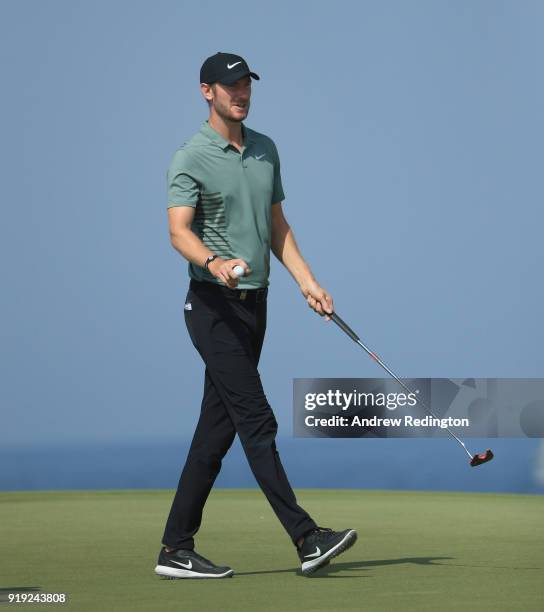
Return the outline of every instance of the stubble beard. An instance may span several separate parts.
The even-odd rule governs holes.
[[[225,108],[219,105],[214,105],[214,109],[217,114],[225,121],[236,123],[240,123],[246,119],[248,115],[250,107],[250,102],[248,101],[245,107],[245,115],[241,117],[237,115],[233,115],[230,111],[230,107]]]

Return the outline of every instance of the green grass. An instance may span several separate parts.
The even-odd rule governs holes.
[[[233,566],[235,577],[223,580],[162,580],[153,574],[165,520],[174,493],[162,491],[54,492],[0,493],[0,598],[6,598],[6,589],[36,587],[42,592],[67,592],[71,602],[62,608],[86,611],[160,610],[239,611],[250,610],[299,611],[372,610],[544,610],[544,496],[342,490],[299,490],[298,500],[323,527],[358,529],[359,539],[355,546],[308,579],[301,575],[296,551],[259,490],[214,490],[206,506],[202,528],[197,537],[197,550],[217,563]]]

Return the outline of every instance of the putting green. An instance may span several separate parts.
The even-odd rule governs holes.
[[[235,577],[222,580],[162,580],[153,573],[164,524],[173,495],[172,491],[42,492],[0,493],[0,600],[6,601],[8,591],[36,589],[43,593],[68,592],[69,603],[62,608],[87,611],[219,610],[223,611],[270,610],[281,612],[359,610],[544,610],[544,496],[348,490],[298,490],[297,499],[323,527],[358,529],[359,539],[354,547],[308,579],[302,576],[293,546],[259,490],[212,490],[197,539],[197,551],[216,562],[233,566]]]

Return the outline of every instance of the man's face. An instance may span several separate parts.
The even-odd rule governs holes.
[[[251,86],[251,78],[249,75],[238,80],[231,85],[224,85],[217,82],[210,87],[206,86],[209,93],[206,97],[209,99],[211,94],[211,105],[217,114],[223,119],[236,122],[242,122],[247,116],[250,108]]]

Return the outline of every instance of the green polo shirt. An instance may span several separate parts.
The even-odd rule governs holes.
[[[167,173],[168,193],[168,208],[178,206],[189,206],[195,208],[192,230],[212,252],[225,259],[240,258],[247,262],[251,270],[249,275],[241,278],[238,287],[242,289],[265,287],[269,285],[272,205],[284,200],[278,152],[272,139],[247,127],[242,123],[243,148],[241,152],[226,140],[205,121],[200,130],[175,152]],[[203,268],[189,263],[190,278],[223,284]]]

